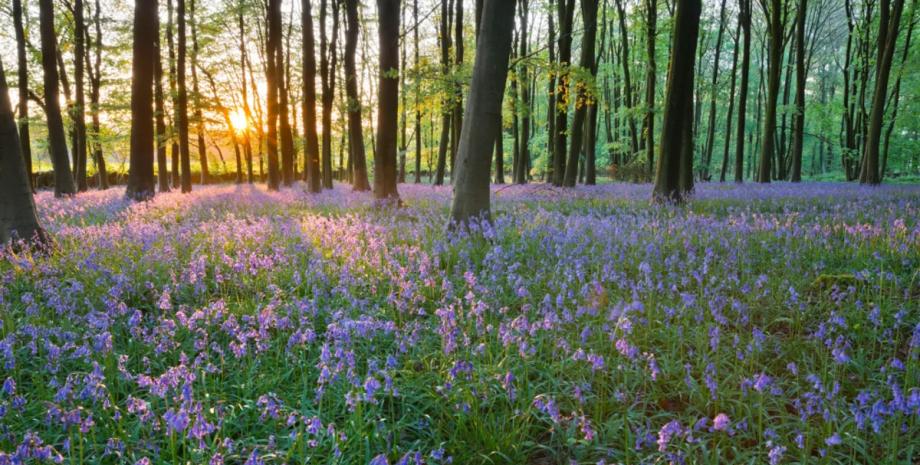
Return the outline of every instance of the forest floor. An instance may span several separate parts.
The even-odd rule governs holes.
[[[276,193],[249,186],[200,187],[192,195],[162,194],[149,203],[129,203],[118,188],[60,200],[43,191],[36,200],[43,223],[57,242],[47,255],[0,254],[0,464],[62,459],[67,463],[122,463],[561,464],[666,463],[918,463],[920,440],[920,186],[859,187],[851,184],[814,183],[798,185],[701,185],[690,204],[681,208],[649,205],[650,186],[616,184],[565,191],[542,185],[495,187],[492,225],[475,226],[475,234],[446,232],[450,187],[400,185],[405,208],[383,207],[343,186],[312,197],[299,186]]]

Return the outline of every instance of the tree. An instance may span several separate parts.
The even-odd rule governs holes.
[[[135,4],[133,31],[133,54],[131,100],[131,126],[129,175],[125,196],[134,200],[146,200],[152,198],[154,194],[153,168],[154,162],[153,106],[154,62],[156,53],[157,13],[157,0],[137,0]]]
[[[741,67],[741,76],[739,93],[737,135],[735,158],[734,180],[737,184],[743,182],[743,169],[746,123],[747,111],[747,102],[749,82],[750,60],[751,25],[751,0],[740,0],[739,5],[739,20],[742,32],[744,36],[743,41],[743,55]]]
[[[204,132],[204,121],[198,75],[199,64],[198,61],[199,50],[198,33],[199,28],[195,17],[196,7],[196,0],[190,0],[189,5],[189,14],[192,42],[191,65],[192,89],[192,94],[194,105],[194,114],[196,130],[197,144],[200,165],[201,185],[209,184],[209,177],[210,178]]]
[[[13,16],[17,47],[19,122],[18,120],[19,140],[29,186],[33,189],[32,172],[32,161],[29,122],[29,96],[28,73],[24,19],[27,14],[24,10],[22,0],[13,0]]]
[[[528,54],[528,30],[529,2],[525,0],[520,0],[518,15],[520,20],[521,30],[519,42],[520,52],[519,50],[518,77],[520,82],[521,112],[520,142],[519,153],[516,159],[517,163],[513,168],[513,182],[520,184],[527,184],[530,162],[530,153],[529,149],[531,118],[530,79],[527,64],[525,58]]]
[[[701,0],[677,0],[671,49],[670,68],[667,81],[660,148],[653,198],[658,201],[681,203],[692,189],[692,185],[686,179],[692,180],[692,176],[693,138],[692,128],[694,68],[701,10]]]
[[[73,5],[74,33],[74,68],[75,90],[75,104],[72,110],[73,124],[75,135],[74,153],[75,165],[75,179],[78,190],[82,192],[87,190],[87,151],[86,142],[84,68],[85,41],[86,37],[85,28],[83,0],[74,0]]]
[[[490,194],[489,190],[490,166],[496,131],[501,129],[489,124],[473,124],[474,121],[492,121],[501,110],[501,97],[504,90],[508,68],[514,17],[515,2],[502,0],[485,0],[483,9],[471,84],[460,138],[450,222],[454,226],[464,224],[477,216],[490,221]]]
[[[353,165],[353,188],[357,191],[366,191],[370,189],[367,173],[365,149],[364,145],[361,114],[361,105],[358,93],[355,55],[360,27],[358,11],[358,0],[344,0],[346,8],[346,33],[345,52],[344,56],[347,106],[349,148]]]
[[[626,22],[626,13],[621,0],[616,0],[620,28],[622,47],[622,55],[620,60],[623,70],[623,94],[624,102],[628,110],[631,109],[634,103],[633,92],[633,86],[631,81],[629,41],[628,32]],[[639,151],[639,144],[637,131],[634,118],[628,115],[626,117],[629,128],[629,132],[631,145],[631,155]],[[652,159],[649,159],[649,169],[651,170]]]
[[[319,152],[319,145],[316,127],[316,99],[315,82],[316,70],[311,0],[302,0],[302,27],[303,69],[303,107],[302,112],[305,137],[304,166],[305,180],[310,191],[316,193],[322,191]]]
[[[703,167],[701,173],[701,179],[705,180],[709,180],[710,176],[709,172],[714,145],[716,120],[716,100],[718,88],[718,79],[722,45],[726,21],[726,0],[721,0],[719,19],[719,25],[716,42],[715,58],[713,64],[712,77],[710,87],[710,106],[708,120],[708,130],[704,154],[703,155]]]
[[[170,152],[171,164],[171,181],[174,188],[180,186],[180,152],[178,139],[175,137],[177,114],[176,107],[177,103],[176,70],[176,63],[173,22],[173,0],[167,0],[167,23],[166,30],[168,53],[168,65],[170,97],[172,104],[172,117],[170,134],[171,148]]]
[[[40,244],[47,241],[47,237],[39,224],[37,216],[28,175],[21,152],[19,138],[10,100],[2,61],[0,61],[0,246],[14,239],[32,240]]]
[[[374,197],[381,200],[398,201],[397,180],[397,142],[399,95],[399,66],[400,0],[378,0],[379,72],[377,132],[374,173]]]
[[[90,112],[92,124],[93,157],[97,172],[98,187],[103,190],[108,188],[108,177],[105,160],[103,154],[100,134],[101,130],[100,101],[102,74],[102,63],[101,54],[102,50],[101,11],[100,0],[95,0],[93,15],[93,20],[95,32],[95,42],[87,40],[85,57],[90,85]],[[93,63],[90,63],[90,47],[93,47]]]
[[[320,50],[321,60],[320,65],[322,96],[322,157],[323,187],[330,190],[333,186],[332,169],[332,121],[331,117],[336,83],[337,53],[337,42],[339,23],[339,0],[332,0],[333,23],[332,27],[331,42],[327,37],[326,26],[327,0],[321,0],[320,7]]]
[[[154,87],[155,125],[156,139],[155,137],[158,190],[161,192],[169,192],[169,172],[167,166],[167,147],[168,135],[166,130],[165,115],[164,95],[162,82],[163,78],[163,72],[160,35],[159,32],[159,18],[157,17],[154,34],[154,45],[155,51],[154,60]]]
[[[656,57],[657,0],[646,0],[647,25],[646,38],[646,57],[647,61],[646,78],[646,113],[645,130],[648,171],[651,176],[654,163],[654,150],[655,146],[654,139],[655,108],[657,72]]]
[[[420,104],[421,99],[420,94],[420,87],[417,76],[414,80],[415,102],[415,158],[415,175],[414,182],[417,184],[421,183],[422,136],[422,118]],[[413,19],[414,25],[413,29],[414,47],[414,63],[417,74],[420,67],[419,34],[418,7],[418,0],[413,0]]]
[[[244,129],[243,139],[244,155],[246,159],[247,182],[252,185],[254,181],[252,153],[252,148],[250,142],[250,123],[253,119],[249,101],[246,76],[248,57],[246,51],[246,43],[244,13],[244,0],[239,0],[237,17],[239,29],[240,59],[241,95],[243,110],[247,123]],[[259,129],[261,132],[261,125]]]
[[[792,164],[790,178],[791,182],[801,182],[801,175],[802,156],[804,137],[806,71],[805,60],[806,53],[805,32],[805,23],[807,8],[807,0],[799,0],[796,21],[795,58],[796,78],[795,111],[793,122],[793,138],[791,160]]]
[[[881,8],[882,12],[880,21],[878,43],[878,54],[876,80],[870,116],[868,122],[868,132],[860,177],[860,184],[878,185],[882,181],[879,173],[880,145],[886,105],[888,96],[888,83],[898,36],[900,21],[903,10],[904,0],[881,0]]]
[[[266,46],[266,64],[265,68],[267,93],[267,123],[268,129],[267,133],[268,177],[268,190],[278,190],[281,182],[278,161],[278,111],[279,87],[277,81],[277,74],[279,70],[276,65],[275,53],[281,53],[281,0],[269,0],[267,15],[268,36]]]
[[[557,81],[555,90],[554,127],[553,140],[554,150],[552,183],[557,186],[563,185],[566,168],[566,142],[568,130],[568,113],[570,73],[569,68],[571,56],[572,33],[575,4],[575,0],[557,0],[558,38],[558,62],[559,70],[556,77]]]
[[[562,185],[569,187],[574,187],[576,183],[578,160],[582,148],[583,136],[583,131],[589,107],[593,105],[594,96],[588,90],[591,82],[579,83],[575,104],[575,113],[571,132],[572,136]],[[580,67],[587,71],[592,81],[596,73],[595,46],[597,27],[598,0],[581,0],[581,7],[584,26],[580,60]],[[586,150],[594,151],[595,147],[586,147]]]
[[[76,194],[76,188],[70,167],[62,116],[59,101],[59,77],[56,57],[58,56],[54,22],[53,0],[39,0],[40,14],[40,27],[42,64],[44,75],[44,103],[48,129],[49,152],[54,171],[55,181],[54,194],[58,197]]]
[[[781,75],[784,46],[784,36],[786,17],[786,10],[782,0],[760,0],[767,22],[769,50],[765,110],[757,181],[763,183],[769,183],[772,175],[771,166],[773,160],[776,155],[777,105]]]
[[[737,69],[739,50],[739,44],[741,37],[741,25],[739,20],[737,23],[735,35],[735,41],[732,56],[731,81],[729,96],[729,105],[726,118],[725,141],[723,149],[723,156],[720,175],[720,182],[725,182],[729,160],[729,151],[731,143],[733,116],[735,101],[735,94],[737,79]]]
[[[181,174],[181,190],[184,194],[192,191],[191,179],[188,116],[187,105],[188,101],[186,85],[186,39],[185,0],[177,0],[177,18],[178,40],[177,67],[177,85],[178,89],[177,98],[176,119],[178,128]]]
[[[442,185],[444,181],[447,153],[449,149],[449,140],[452,117],[451,109],[453,104],[453,99],[445,95],[441,101],[441,111],[442,115],[440,139],[435,179],[434,180],[434,185]],[[449,29],[451,9],[448,4],[448,0],[441,0],[441,14],[439,34],[439,39],[442,73],[445,79],[449,79],[450,69],[449,53],[451,41]]]

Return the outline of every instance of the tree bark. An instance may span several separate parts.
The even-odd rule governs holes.
[[[654,156],[655,148],[654,135],[656,87],[657,73],[656,59],[657,7],[658,0],[646,0],[647,26],[646,46],[647,56],[646,91],[646,113],[645,130],[647,159],[649,176],[651,176],[654,165]]]
[[[595,97],[588,92],[588,85],[579,85],[575,103],[575,112],[572,127],[571,138],[563,183],[567,187],[574,187],[577,181],[578,169],[578,159],[581,152],[584,135],[583,131],[589,107],[593,106]],[[598,0],[580,0],[584,27],[584,31],[581,48],[580,67],[588,71],[592,80],[596,74],[595,46],[597,29],[597,20]],[[595,147],[589,147],[587,149],[593,151]]]
[[[377,0],[378,16],[379,64],[378,109],[374,175],[374,195],[376,199],[394,202],[398,202],[399,196],[397,189],[397,136],[399,116],[399,47],[400,25],[400,0]]]
[[[176,137],[177,127],[177,97],[176,76],[177,72],[176,67],[176,63],[173,22],[173,0],[167,0],[167,24],[166,31],[168,54],[168,73],[170,96],[170,100],[172,103],[172,118],[169,137],[170,147],[171,183],[173,188],[180,187],[180,152],[178,138]]]
[[[437,164],[434,185],[442,185],[444,181],[446,166],[447,153],[449,149],[449,138],[452,120],[452,111],[453,99],[448,96],[444,96],[441,101],[442,121]],[[441,0],[441,14],[439,34],[439,39],[441,58],[442,73],[445,79],[449,78],[450,72],[449,49],[450,51],[451,38],[449,29],[451,8],[448,4],[448,0]]]
[[[682,203],[693,187],[687,180],[692,181],[692,140],[693,90],[695,58],[699,28],[699,21],[701,10],[701,0],[676,0],[675,25],[672,42],[669,74],[667,82],[660,151],[653,199],[662,202]]]
[[[310,192],[317,193],[322,190],[322,181],[320,167],[319,142],[316,127],[316,95],[315,84],[316,68],[311,0],[302,0],[303,91],[303,107],[302,112],[305,137],[304,166],[305,180]]]
[[[741,67],[741,74],[739,94],[738,115],[737,136],[735,157],[734,182],[739,183],[743,182],[744,175],[743,170],[745,143],[748,89],[749,85],[750,63],[751,21],[751,0],[740,0],[739,20],[742,32],[744,36],[743,41],[743,55]]]
[[[556,77],[557,81],[555,91],[555,118],[553,138],[554,151],[552,183],[557,186],[563,185],[566,172],[569,94],[572,34],[575,5],[575,0],[557,0],[556,6],[559,31],[558,32],[558,63],[559,69]]]
[[[339,5],[338,0],[332,0],[333,21],[331,42],[328,40],[326,30],[327,0],[321,0],[320,7],[320,50],[321,60],[320,65],[322,96],[322,154],[321,158],[322,168],[322,182],[324,188],[329,189],[333,188],[332,157],[332,113],[336,82],[337,54],[337,42],[339,23]]]
[[[770,183],[772,173],[771,164],[776,153],[777,107],[781,73],[784,44],[784,17],[782,0],[770,0],[770,7],[762,3],[765,15],[768,19],[767,23],[769,48],[767,86],[763,132],[761,136],[761,148],[757,181],[761,183]]]
[[[177,67],[177,84],[178,88],[177,99],[176,119],[178,128],[181,174],[181,190],[184,194],[192,191],[191,177],[188,117],[188,99],[186,85],[186,42],[185,0],[177,0],[177,18],[178,40]]]
[[[799,0],[796,22],[796,81],[795,108],[791,162],[790,182],[801,182],[801,171],[804,136],[805,102],[806,73],[805,62],[805,23],[807,8],[807,0]]]
[[[710,105],[708,119],[708,129],[704,155],[703,158],[703,167],[701,173],[701,180],[708,181],[711,175],[709,173],[714,145],[716,117],[716,98],[718,91],[718,79],[723,37],[726,23],[726,17],[725,0],[722,0],[720,8],[720,19],[716,42],[716,47],[710,87]]]
[[[74,148],[75,168],[75,180],[78,191],[82,192],[87,190],[87,161],[85,107],[84,65],[85,43],[85,28],[83,0],[74,0],[73,5],[74,33],[74,68],[75,90],[75,104],[72,113],[76,144]]]
[[[192,38],[191,70],[192,82],[192,94],[194,106],[194,113],[197,141],[197,148],[200,165],[201,184],[205,185],[210,182],[210,178],[206,147],[205,143],[204,126],[201,98],[198,75],[198,57],[199,49],[197,37],[198,27],[195,16],[197,0],[190,0],[189,18]]]
[[[153,104],[154,57],[157,52],[155,42],[157,18],[157,0],[136,0],[134,13],[132,82],[131,95],[131,134],[129,171],[126,196],[134,200],[147,200],[153,197],[154,193],[153,167],[154,161],[153,149],[154,143],[152,103]]]
[[[631,110],[635,101],[633,97],[633,88],[631,80],[629,42],[628,32],[626,22],[626,14],[621,0],[616,0],[619,20],[623,55],[621,61],[623,72],[624,83],[623,94],[624,102],[627,109]],[[639,151],[639,143],[637,130],[634,118],[630,116],[626,116],[629,131],[631,146],[631,157]]]
[[[154,62],[154,77],[155,131],[157,174],[158,188],[160,192],[167,192],[170,190],[169,183],[169,171],[167,167],[167,147],[168,135],[166,130],[164,96],[162,83],[163,75],[163,71],[161,55],[161,44],[159,30],[159,19],[157,15],[154,30],[154,44],[155,54],[153,58]]]
[[[514,18],[515,2],[502,0],[485,0],[480,26],[480,30],[468,101],[465,109],[463,129],[459,146],[454,197],[452,203],[450,223],[452,227],[463,225],[475,217],[490,221],[490,197],[489,184],[491,155],[498,128],[489,124],[474,124],[473,121],[493,121],[501,110],[501,100],[507,75]]]
[[[99,107],[101,87],[101,61],[102,43],[101,20],[101,8],[99,0],[95,0],[94,14],[95,44],[93,50],[94,62],[90,64],[90,47],[91,42],[88,38],[85,56],[90,83],[90,108],[92,127],[93,157],[97,172],[97,185],[100,190],[108,189],[108,177],[100,140],[101,124]]]
[[[38,221],[30,183],[21,151],[19,138],[10,100],[2,61],[0,61],[0,246],[14,239],[21,239],[39,244],[46,243],[48,239]]]
[[[28,65],[26,50],[26,45],[24,25],[24,19],[27,15],[21,0],[13,0],[13,13],[14,25],[17,47],[18,81],[18,91],[19,95],[18,102],[19,110],[18,135],[27,178],[30,189],[34,189],[32,177],[32,161],[29,122],[29,104]]]
[[[525,60],[521,60],[518,65],[518,74],[520,82],[521,112],[520,118],[521,122],[519,144],[518,165],[513,167],[514,178],[513,182],[524,185],[528,180],[530,160],[529,142],[530,138],[531,116],[532,109],[530,95],[531,95],[529,71]],[[525,0],[520,0],[518,14],[520,19],[521,29],[519,41],[519,56],[523,58],[528,55],[528,30],[529,2]]]
[[[418,0],[413,0],[413,22],[416,26],[413,28],[414,44],[414,60],[416,76],[414,79],[415,98],[415,124],[416,128],[415,147],[415,175],[414,182],[417,184],[421,183],[422,136],[422,125],[421,102],[419,81],[417,76],[420,70],[419,29],[420,27],[418,17]]]
[[[70,167],[70,162],[67,150],[66,139],[59,101],[59,77],[57,65],[57,47],[55,35],[53,4],[52,0],[39,0],[40,12],[40,28],[42,59],[42,63],[44,74],[44,100],[48,131],[49,153],[54,170],[55,180],[54,193],[56,197],[72,195],[76,193],[76,188]]]
[[[733,114],[735,102],[735,97],[737,70],[740,40],[741,38],[741,25],[739,20],[736,28],[732,59],[731,78],[729,107],[726,118],[725,143],[723,149],[723,154],[720,177],[720,182],[725,182],[729,160],[729,150],[731,143],[732,132]]]
[[[366,157],[363,136],[361,104],[358,91],[355,56],[360,28],[358,10],[359,4],[358,0],[345,0],[346,12],[346,36],[344,60],[345,64],[345,82],[347,102],[349,149],[353,165],[353,177],[352,182],[354,191],[365,191],[370,190],[367,172]]]
[[[278,160],[278,139],[279,101],[278,70],[276,58],[276,54],[281,53],[281,0],[269,0],[267,15],[268,38],[266,44],[266,63],[265,70],[266,74],[268,131],[267,136],[268,172],[268,190],[278,190],[281,182]]]

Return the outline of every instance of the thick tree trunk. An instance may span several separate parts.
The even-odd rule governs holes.
[[[363,136],[363,125],[361,113],[361,102],[359,97],[355,56],[360,28],[358,10],[359,4],[358,0],[345,0],[346,12],[346,36],[344,62],[345,80],[347,103],[349,149],[353,166],[353,177],[352,182],[354,191],[365,191],[370,190],[367,172],[366,157]]]
[[[131,100],[131,135],[129,171],[126,196],[134,200],[146,200],[152,198],[155,192],[153,176],[154,154],[153,114],[152,109],[153,99],[152,95],[155,63],[157,25],[157,0],[137,0],[135,4],[133,36],[133,54]]]
[[[57,47],[55,33],[53,5],[53,0],[39,0],[40,12],[40,28],[42,59],[42,63],[44,74],[44,98],[48,132],[49,153],[55,174],[55,184],[54,193],[58,197],[76,194],[76,188],[70,167],[70,161],[68,156],[66,139],[59,101],[59,77],[57,63]]]
[[[671,49],[670,70],[667,82],[659,159],[653,198],[658,201],[673,202],[682,202],[693,187],[688,183],[688,178],[692,183],[692,132],[694,65],[699,29],[699,21],[701,10],[701,0],[677,0],[674,23],[675,27]]]
[[[44,243],[47,238],[38,221],[29,179],[21,153],[19,137],[8,92],[8,88],[2,61],[0,61],[0,246],[14,239],[21,239]]]
[[[578,158],[581,152],[584,134],[583,133],[589,107],[593,105],[594,96],[588,94],[586,85],[580,85],[578,89],[575,104],[575,111],[571,134],[571,138],[563,183],[567,187],[575,187],[578,173]],[[598,0],[581,0],[581,7],[584,26],[584,32],[582,40],[580,63],[581,68],[588,71],[592,79],[596,73],[595,47],[597,28],[597,18]],[[593,151],[594,146],[587,149]]]
[[[770,183],[772,171],[771,164],[776,155],[777,106],[780,82],[784,44],[784,20],[782,0],[770,0],[770,7],[764,6],[767,19],[769,48],[767,86],[765,109],[765,117],[763,129],[757,181],[761,183]]]
[[[466,109],[458,154],[456,178],[451,211],[451,226],[462,225],[474,218],[490,219],[490,197],[489,184],[492,150],[498,128],[489,124],[474,124],[474,121],[493,121],[501,110],[501,100],[507,75],[514,18],[515,2],[502,0],[485,0],[483,10],[471,85]]]
[[[399,47],[400,25],[400,0],[378,0],[379,72],[377,131],[374,173],[374,194],[376,199],[398,202],[399,196],[397,189],[397,140],[399,101]]]
[[[554,127],[553,139],[554,151],[552,183],[557,186],[563,185],[566,172],[569,94],[572,34],[575,5],[575,0],[557,0],[556,9],[559,30],[558,35],[558,59],[559,71],[556,77],[557,81],[555,90]]]
[[[30,189],[34,188],[32,178],[32,161],[29,122],[29,104],[28,66],[24,25],[24,19],[28,13],[24,10],[22,0],[13,0],[13,13],[14,25],[17,47],[18,81],[18,100],[19,110],[18,133],[27,179]]]
[[[295,152],[293,140],[293,132],[290,120],[289,91],[290,83],[288,77],[286,62],[289,62],[290,47],[288,42],[285,46],[279,40],[275,56],[276,75],[279,99],[279,127],[281,143],[281,175],[283,185],[288,187],[293,184],[295,177]],[[289,43],[290,29],[287,36]]]
[[[281,17],[281,0],[269,0],[267,13],[268,33],[265,70],[266,74],[267,100],[267,112],[268,126],[267,137],[268,169],[268,190],[278,190],[281,183],[278,160],[279,149],[278,142],[279,91],[276,60],[276,54],[281,53],[280,45],[282,32]]]
[[[315,83],[316,69],[312,13],[311,0],[302,0],[303,82],[303,107],[302,111],[305,137],[304,166],[305,180],[310,192],[319,193],[322,189],[321,180],[319,145],[316,127],[316,98]]]

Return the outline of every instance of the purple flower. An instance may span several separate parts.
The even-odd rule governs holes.
[[[369,462],[369,464],[367,465],[389,465],[389,463],[385,454],[380,454],[376,456]]]
[[[659,451],[662,452],[666,451],[668,445],[674,437],[682,433],[682,427],[679,421],[673,420],[666,424],[659,430],[657,442]]]
[[[825,444],[829,446],[833,446],[842,444],[842,440],[838,433],[835,433],[829,437],[825,439]]]
[[[724,413],[720,413],[713,418],[713,425],[712,429],[715,431],[726,431],[729,427],[731,423],[729,416]]]

